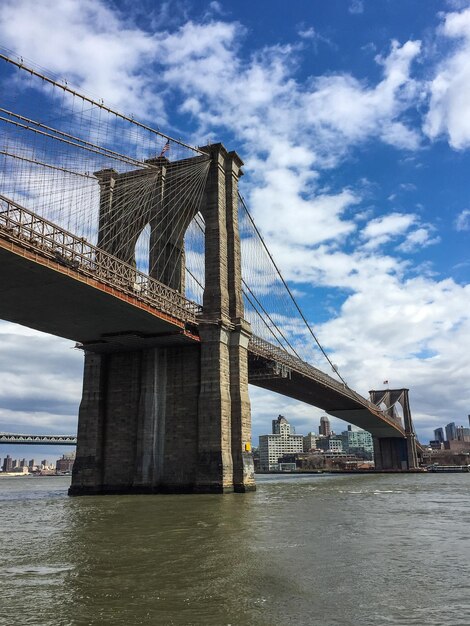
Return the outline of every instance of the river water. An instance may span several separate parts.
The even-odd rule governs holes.
[[[218,626],[273,625],[370,626],[470,626],[470,474],[391,475],[277,476],[258,477],[258,490],[251,494],[179,496],[118,496],[67,498],[68,478],[0,478],[0,625],[41,625],[136,624]]]

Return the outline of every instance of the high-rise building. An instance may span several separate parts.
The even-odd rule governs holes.
[[[459,441],[466,442],[470,442],[470,428],[468,428],[461,426],[457,426],[456,429],[456,439]]]
[[[277,419],[272,420],[272,434],[279,434],[283,435],[290,434],[294,434],[294,429],[284,416],[279,415]]]
[[[13,461],[9,454],[7,455],[4,460],[2,467],[2,471],[5,472],[10,472],[13,468]]]
[[[434,430],[434,440],[439,442],[443,443],[445,439],[444,438],[444,431],[442,427],[441,427]]]
[[[259,437],[259,449],[260,469],[263,471],[271,471],[279,469],[279,460],[283,455],[303,452],[303,436],[292,434],[292,427],[283,415],[279,415],[278,419],[272,421],[272,434],[268,435],[263,435]]]
[[[455,422],[452,422],[445,426],[446,437],[447,441],[457,440],[457,431]]]
[[[341,437],[343,441],[343,448],[345,452],[352,454],[363,455],[365,452],[367,458],[372,458],[374,452],[372,435],[370,433],[359,428],[354,428],[349,424],[347,431],[343,431]]]
[[[320,418],[319,433],[319,434],[328,437],[331,433],[331,427],[329,418],[327,416],[323,416]]]

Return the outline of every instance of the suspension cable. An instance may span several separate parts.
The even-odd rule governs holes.
[[[242,195],[239,193],[239,198],[252,226],[260,240],[268,256],[280,278],[292,301],[296,309],[301,317],[307,328],[321,352],[328,362],[334,372],[335,372],[346,387],[348,386],[346,382],[339,372],[337,367],[332,362],[328,355],[320,343],[299,306],[291,290],[282,275],[279,268],[276,263],[250,213],[247,207],[247,205]]]

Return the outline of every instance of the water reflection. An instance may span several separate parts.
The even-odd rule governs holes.
[[[466,626],[470,623],[470,531],[469,476],[450,475],[269,477],[260,480],[257,493],[220,496],[127,496],[67,498],[67,481],[52,479],[0,483],[0,588],[0,624],[18,623],[39,625],[138,624],[217,626],[316,624],[323,626],[423,625]]]
[[[131,496],[75,499],[69,503],[65,548],[73,567],[64,580],[64,590],[67,596],[68,619],[86,623],[93,622],[175,624],[264,624],[261,599],[256,598],[256,565],[253,548],[253,535],[256,530],[253,520],[253,494],[239,495],[224,496]]]

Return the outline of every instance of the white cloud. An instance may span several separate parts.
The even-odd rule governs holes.
[[[279,239],[285,245],[300,245],[311,246],[329,239],[345,237],[356,228],[353,222],[341,219],[346,209],[356,204],[360,199],[351,192],[346,190],[336,195],[325,195],[319,194],[307,199],[302,197],[302,182],[295,173],[287,169],[271,170],[266,176],[264,186],[253,190],[251,199],[256,207],[256,219],[266,236],[272,241]]]
[[[455,227],[457,231],[470,231],[470,209],[464,209],[456,218],[455,223]]]
[[[419,228],[408,233],[405,240],[396,248],[401,252],[408,253],[413,253],[425,247],[436,244],[440,242],[440,237],[436,236],[432,236],[430,229],[421,225]]]
[[[298,33],[301,38],[306,39],[315,39],[317,35],[316,30],[312,27],[307,27],[309,28],[300,29]]]
[[[142,115],[158,115],[158,119],[164,122],[162,97],[151,89],[152,81],[146,70],[157,49],[155,37],[126,22],[124,17],[110,8],[106,3],[92,0],[61,0],[59,5],[53,0],[45,0],[38,2],[31,0],[20,0],[13,2],[7,0],[0,5],[0,31],[3,44],[64,78],[85,92],[101,97],[109,104],[122,108],[124,112]]]
[[[298,28],[298,34],[300,38],[311,44],[315,52],[319,51],[318,50],[318,44],[322,43],[333,49],[337,49],[336,44],[330,39],[319,33],[313,26],[307,27],[303,25]]]
[[[396,245],[396,250],[405,253],[412,253],[419,249],[439,242],[439,238],[432,236],[433,227],[427,225],[421,224],[417,215],[413,214],[406,214],[394,212],[371,220],[361,232],[361,238],[366,241],[363,245],[363,250],[374,250],[392,241],[396,241],[400,237],[404,238],[402,242]]]
[[[372,249],[382,245],[397,236],[407,231],[415,221],[416,217],[410,214],[391,213],[385,216],[380,217],[370,221],[362,232],[362,237],[367,240],[364,248]]]
[[[364,11],[364,1],[362,0],[351,0],[351,3],[348,10],[352,14],[362,14]]]
[[[349,297],[342,307],[341,314],[321,327],[321,334],[328,337],[338,348],[333,357],[343,371],[348,371],[348,382],[366,394],[368,387],[380,386],[383,380],[389,379],[392,387],[411,387],[412,410],[418,421],[421,414],[423,422],[427,415],[446,415],[446,402],[454,407],[455,415],[467,415],[468,395],[461,393],[463,382],[459,373],[468,371],[470,356],[461,348],[470,342],[470,315],[466,301],[470,294],[470,286],[461,286],[448,279],[438,282],[423,278],[408,279],[402,282],[392,275],[387,278],[381,275],[380,280],[372,281],[365,288]]]
[[[0,322],[0,370],[3,374],[0,378],[0,431],[5,423],[22,425],[28,423],[33,427],[37,425],[41,428],[54,428],[73,433],[75,429],[81,388],[83,354],[73,348],[74,344],[69,341],[52,337],[30,329],[5,322]]]
[[[424,122],[423,130],[432,140],[444,135],[454,149],[462,149],[470,147],[470,7],[462,11],[446,14],[441,30],[442,36],[452,41],[453,45],[451,51],[438,67],[434,78],[430,84],[430,100],[429,109]]]
[[[394,40],[389,55],[376,57],[376,61],[383,66],[384,79],[372,88],[348,75],[321,76],[313,80],[311,92],[305,94],[306,123],[310,123],[320,137],[331,152],[333,142],[340,142],[342,146],[363,141],[371,137],[376,137],[394,146],[415,149],[419,144],[419,135],[413,130],[407,127],[398,118],[411,104],[417,93],[417,85],[410,77],[410,65],[420,50],[420,41],[408,41],[402,47]]]

